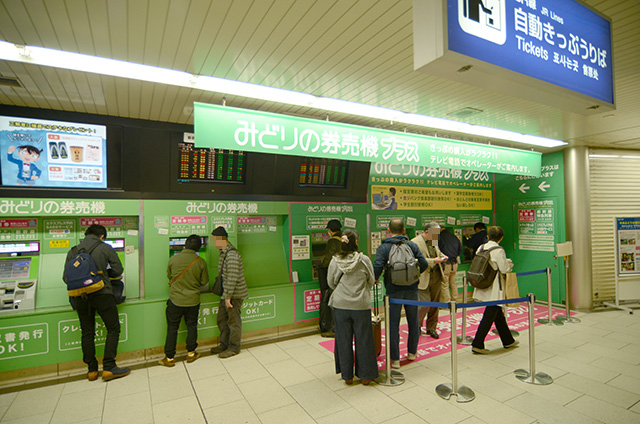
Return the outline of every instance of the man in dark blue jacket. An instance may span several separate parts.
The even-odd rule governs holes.
[[[394,285],[390,274],[387,269],[390,251],[393,245],[405,243],[410,247],[419,264],[420,274],[428,268],[428,263],[416,244],[409,240],[406,234],[403,219],[391,219],[388,229],[392,236],[384,240],[377,250],[374,265],[374,275],[377,283],[384,270],[384,281],[386,293],[390,298],[413,300],[418,301],[418,278],[413,285],[404,286]],[[391,304],[389,312],[390,334],[391,367],[400,368],[399,353],[399,325],[403,305]],[[418,318],[418,306],[404,305],[409,333],[407,346],[408,350],[407,360],[415,360],[420,333]]]
[[[87,228],[84,240],[76,247],[83,248],[91,256],[104,282],[104,287],[96,292],[81,296],[68,298],[73,309],[77,311],[81,329],[81,344],[83,355],[83,360],[88,366],[87,379],[94,382],[98,377],[98,362],[95,356],[95,317],[96,311],[102,319],[107,332],[104,350],[102,379],[106,381],[126,376],[130,371],[129,367],[121,368],[117,367],[116,362],[117,349],[120,331],[120,322],[111,284],[110,278],[120,277],[123,272],[123,266],[114,249],[109,244],[103,243],[107,236],[106,228],[102,225],[94,224]],[[79,251],[74,247],[68,253],[65,263],[69,262]],[[63,281],[67,277],[63,275]]]

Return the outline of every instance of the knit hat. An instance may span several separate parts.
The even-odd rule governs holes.
[[[228,237],[228,234],[224,227],[220,226],[219,226],[213,230],[212,233],[213,236],[226,237]]]
[[[328,221],[326,228],[329,229],[334,232],[339,231],[341,230],[342,226],[342,225],[339,220],[335,219],[333,219]]]

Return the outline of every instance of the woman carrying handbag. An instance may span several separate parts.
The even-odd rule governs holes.
[[[354,375],[361,379],[363,384],[367,385],[378,376],[377,362],[371,320],[371,289],[375,282],[372,262],[368,256],[358,251],[358,233],[354,230],[348,229],[343,232],[341,239],[342,243],[342,252],[333,256],[328,269],[328,283],[333,292],[328,304],[334,309],[335,333],[335,346],[334,350],[336,373],[340,373],[346,384],[352,384]],[[355,359],[353,348],[355,340]]]

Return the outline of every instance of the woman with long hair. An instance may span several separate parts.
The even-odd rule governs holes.
[[[334,309],[335,332],[335,346],[334,350],[336,373],[340,373],[346,384],[352,384],[354,376],[354,356],[353,345],[355,339],[355,376],[361,379],[363,384],[367,385],[378,376],[378,369],[371,320],[371,296],[370,292],[375,282],[372,262],[368,256],[358,251],[358,243],[359,235],[355,230],[347,229],[342,233],[342,252],[333,256],[328,269],[328,283],[333,293],[328,304]]]

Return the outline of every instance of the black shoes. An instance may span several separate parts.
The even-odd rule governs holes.
[[[433,338],[435,339],[439,339],[439,334],[434,330],[427,330],[427,334]]]

